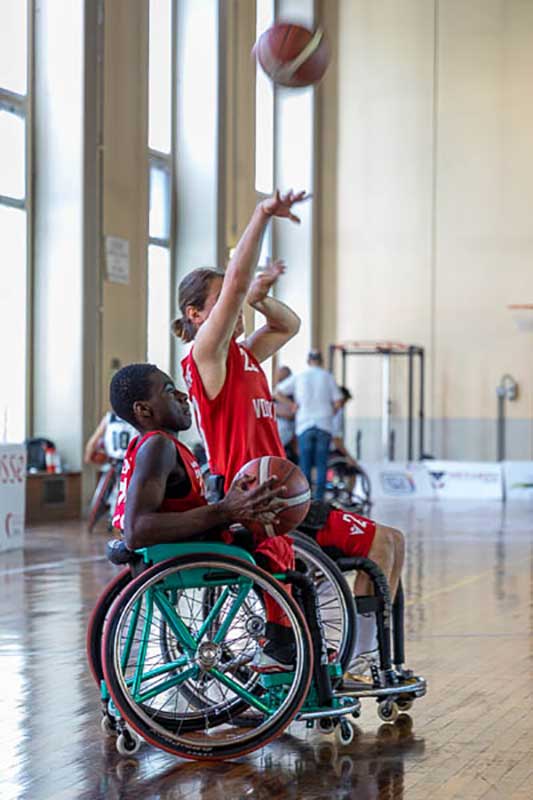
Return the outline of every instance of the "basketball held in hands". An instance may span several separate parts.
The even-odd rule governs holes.
[[[285,534],[295,529],[305,518],[309,510],[311,498],[311,494],[308,481],[300,468],[288,460],[279,457],[269,456],[264,456],[250,461],[242,467],[237,475],[236,479],[245,475],[256,479],[250,483],[250,489],[256,488],[273,476],[277,477],[276,485],[283,486],[287,490],[280,495],[286,505],[279,513],[275,523],[264,524],[257,521],[246,522],[246,527],[254,533],[270,536]]]

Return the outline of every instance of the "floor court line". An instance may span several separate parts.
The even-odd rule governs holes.
[[[107,560],[106,556],[89,556],[91,557],[75,558],[70,558],[62,561],[50,562],[45,562],[25,567],[21,567],[9,569],[0,570],[0,576],[6,576],[16,574],[22,574],[28,572],[34,572],[57,567],[63,568],[68,565]]]

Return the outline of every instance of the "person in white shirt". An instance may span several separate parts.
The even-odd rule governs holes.
[[[308,369],[296,375],[290,376],[276,386],[276,400],[287,403],[291,401],[289,396],[293,396],[299,452],[299,463],[311,486],[312,469],[316,467],[316,482],[313,494],[314,500],[322,500],[325,490],[327,467],[333,428],[333,419],[336,411],[341,407],[343,396],[332,375],[322,367],[323,362],[321,353],[313,349],[308,356]]]
[[[297,465],[299,460],[295,429],[294,397],[290,397],[290,402],[285,402],[275,401],[276,409],[276,420],[281,441],[286,453],[287,458]],[[276,371],[274,381],[274,387],[293,374],[291,370],[288,366],[280,366]]]

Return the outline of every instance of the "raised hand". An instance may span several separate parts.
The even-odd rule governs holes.
[[[267,265],[258,272],[251,285],[246,299],[249,305],[253,305],[258,303],[265,299],[271,288],[276,282],[280,275],[285,274],[286,267],[283,261],[279,259],[269,260],[268,258]]]
[[[285,493],[287,487],[278,485],[278,478],[274,476],[254,488],[250,488],[257,483],[257,478],[249,475],[243,475],[234,481],[220,505],[234,523],[254,520],[264,523],[275,524],[277,516],[286,506],[286,502],[281,495]]]
[[[281,194],[277,189],[275,193],[271,198],[265,200],[260,204],[263,210],[267,215],[290,219],[293,222],[299,224],[301,220],[299,217],[292,213],[292,206],[297,203],[310,199],[311,195],[307,195],[305,191],[295,193],[291,190],[285,194]]]

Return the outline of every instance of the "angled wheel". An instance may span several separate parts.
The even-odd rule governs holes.
[[[354,597],[344,575],[332,559],[327,556],[317,544],[304,534],[294,532],[290,535],[293,539],[297,567],[302,567],[315,582],[319,609],[327,648],[337,652],[339,662],[344,671],[348,668],[355,645],[357,630],[357,618]]]
[[[237,558],[202,555],[173,558],[157,564],[129,583],[112,605],[105,628],[102,652],[105,680],[114,703],[125,722],[147,741],[173,754],[187,758],[220,759],[237,757],[261,747],[281,733],[297,714],[307,695],[312,675],[312,645],[305,621],[297,605],[279,582],[257,567]],[[250,665],[259,644],[256,637],[257,607],[254,597],[267,597],[277,604],[291,630],[294,641],[294,669],[278,675],[257,677]],[[206,617],[205,589],[221,590]],[[161,631],[164,622],[170,650],[162,654]],[[249,728],[242,724],[242,708],[252,710]]]
[[[88,663],[95,682],[99,687],[104,677],[101,658],[101,649],[104,623],[109,610],[115,600],[132,578],[131,570],[127,567],[117,574],[105,588],[98,598],[89,620],[86,637],[86,651]]]

